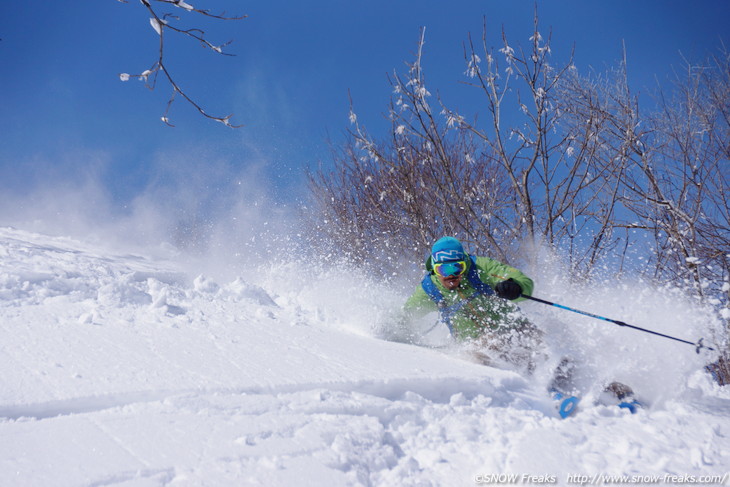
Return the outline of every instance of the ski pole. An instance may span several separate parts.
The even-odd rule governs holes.
[[[521,297],[569,311],[609,322],[620,326],[624,326],[655,335],[691,345],[696,347],[696,353],[700,354],[700,349],[704,348],[711,351],[715,351],[715,349],[703,344],[703,338],[700,338],[696,344],[692,342],[664,334],[639,327],[621,321],[608,318],[591,313],[579,310],[528,295],[522,294]]]

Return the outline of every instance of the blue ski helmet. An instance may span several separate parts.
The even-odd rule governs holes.
[[[439,263],[461,261],[466,259],[466,255],[460,241],[453,237],[442,237],[434,243],[431,252],[432,263]]]

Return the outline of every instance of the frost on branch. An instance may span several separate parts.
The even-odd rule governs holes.
[[[162,31],[163,25],[167,23],[166,22],[162,20],[155,18],[150,18],[150,23],[151,25],[158,35],[162,36]]]
[[[174,2],[175,5],[186,10],[190,11],[194,10],[194,7],[193,6],[188,4],[184,1],[183,0],[179,0]]]
[[[202,18],[221,20],[241,20],[247,16],[228,16],[224,13],[220,14],[214,14],[207,10],[198,9],[183,0],[139,0],[151,15],[149,22],[159,37],[159,56],[150,68],[139,74],[133,74],[123,73],[119,75],[120,81],[127,81],[131,78],[136,78],[144,82],[151,91],[155,88],[158,74],[162,73],[164,77],[170,84],[172,88],[172,94],[167,104],[167,108],[161,120],[168,125],[173,126],[169,120],[168,113],[177,93],[181,96],[205,117],[223,124],[229,127],[241,127],[230,123],[232,115],[224,116],[216,116],[208,114],[198,103],[185,92],[171,74],[165,62],[165,47],[164,40],[166,32],[171,32],[194,39],[204,46],[221,55],[231,56],[233,55],[223,51],[232,41],[217,45],[208,41],[205,31],[199,28],[184,28],[179,26],[181,19],[169,12],[159,13],[157,8],[153,5],[162,4],[161,9],[166,7],[175,7],[190,13],[198,14]],[[129,3],[125,0],[118,0],[122,3]]]
[[[476,77],[479,73],[479,64],[481,61],[480,57],[476,53],[472,53],[470,57],[467,65],[467,69],[465,73],[468,77],[472,78]]]
[[[508,63],[511,63],[513,59],[514,60],[515,56],[515,52],[513,48],[508,45],[504,45],[506,46],[502,48],[499,51],[504,54],[505,57]]]

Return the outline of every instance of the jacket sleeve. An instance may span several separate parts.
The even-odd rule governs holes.
[[[528,295],[532,295],[534,284],[532,280],[519,270],[495,260],[485,257],[477,257],[477,267],[479,271],[479,276],[481,280],[489,285],[493,288],[500,282],[511,278],[521,286],[523,294]],[[516,301],[524,300],[524,298],[518,298]]]

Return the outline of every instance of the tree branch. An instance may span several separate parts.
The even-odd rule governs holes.
[[[196,28],[186,29],[178,28],[167,19],[179,21],[178,17],[169,12],[160,15],[149,0],[139,0],[151,15],[150,24],[159,36],[159,53],[158,58],[149,69],[139,74],[131,74],[123,73],[119,75],[121,81],[127,81],[131,78],[136,78],[144,82],[151,91],[155,88],[158,74],[162,72],[172,88],[172,92],[161,120],[169,126],[173,126],[169,119],[169,112],[177,94],[179,94],[203,116],[232,128],[238,128],[243,125],[233,125],[230,121],[232,114],[225,116],[211,115],[197,102],[184,91],[169,71],[165,63],[165,32],[168,30],[196,40],[206,47],[219,54],[227,56],[235,56],[232,54],[223,52],[223,48],[229,45],[232,41],[217,45],[208,41],[203,30]],[[205,17],[221,20],[241,20],[248,16],[228,16],[224,13],[218,14],[213,14],[209,11],[195,8],[183,0],[151,0],[156,2],[179,8],[187,12],[193,12]],[[128,3],[127,0],[117,0],[122,3]],[[148,82],[152,75],[152,83]]]

